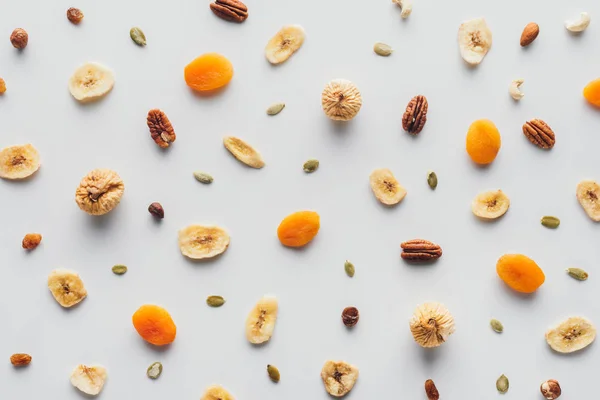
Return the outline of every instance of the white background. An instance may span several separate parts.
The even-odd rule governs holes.
[[[591,222],[577,203],[574,187],[583,178],[600,179],[598,160],[600,112],[587,105],[580,94],[586,83],[600,75],[600,3],[592,0],[544,1],[415,0],[413,14],[405,21],[391,1],[330,0],[326,1],[247,0],[250,16],[243,24],[228,23],[212,15],[207,1],[83,0],[76,4],[62,1],[4,1],[0,18],[0,72],[9,90],[0,99],[0,147],[31,142],[41,152],[42,168],[29,182],[0,182],[1,225],[0,356],[0,399],[81,399],[69,382],[69,373],[78,363],[105,365],[109,375],[101,399],[198,399],[209,384],[221,383],[239,399],[328,399],[319,376],[324,361],[343,359],[358,366],[361,374],[349,398],[424,399],[423,381],[434,378],[443,399],[496,399],[495,380],[506,373],[511,386],[506,399],[540,399],[539,384],[549,378],[559,379],[566,399],[593,398],[600,362],[598,345],[565,357],[552,352],[544,340],[544,331],[571,315],[585,315],[600,324],[598,270],[600,225]],[[79,180],[93,168],[114,168],[127,187],[120,206],[105,217],[87,216],[73,201]],[[414,343],[407,324],[417,303],[442,301],[455,316],[457,331],[441,348],[427,351]],[[210,97],[196,95],[184,85],[183,67],[197,56],[214,51],[226,55],[234,64],[235,76],[225,91]],[[231,248],[212,262],[192,263],[179,254],[176,231],[191,223],[218,224],[231,232]],[[510,291],[495,274],[495,263],[503,253],[520,252],[532,257],[546,273],[546,283],[532,296],[522,296]],[[77,66],[88,61],[98,61],[116,70],[114,91],[96,104],[80,105],[69,94],[66,81]],[[131,314],[145,302],[167,307],[179,329],[174,345],[159,350],[145,344],[132,327]],[[346,124],[331,123],[321,111],[320,94],[326,82],[336,77],[353,80],[362,92],[364,105],[356,119]],[[502,134],[502,150],[489,168],[473,166],[463,147],[469,123],[479,118],[493,119]],[[469,69],[460,58],[456,38],[461,21],[484,15],[493,33],[493,47],[479,68]],[[299,251],[280,246],[275,228],[287,214],[304,208],[320,212],[322,228],[313,243]],[[249,309],[267,292],[280,298],[279,319],[271,342],[255,348],[244,339],[244,322]],[[46,288],[47,273],[60,266],[80,272],[90,295],[77,307],[64,311]],[[307,35],[304,46],[284,64],[273,68],[264,57],[265,44],[284,24],[303,24]],[[374,168],[390,168],[409,194],[396,208],[383,208],[371,193],[367,179]],[[501,188],[511,197],[511,208],[503,219],[483,224],[470,213],[470,201],[480,191]],[[423,237],[441,245],[445,255],[432,266],[411,266],[400,260],[400,242]],[[163,108],[174,125],[178,140],[164,152],[151,140],[145,120],[148,109]],[[223,135],[236,135],[258,148],[267,165],[256,171],[239,164],[222,146]],[[401,116],[409,100],[420,93],[429,99],[428,123],[417,138],[401,130]],[[542,118],[556,131],[556,148],[545,152],[530,144],[521,133],[522,123],[533,118]],[[586,33],[576,37],[565,31],[563,20],[576,17],[587,10],[594,20]],[[541,34],[529,49],[519,47],[520,32],[529,21],[539,22]],[[343,326],[339,313],[350,304],[360,308],[360,323],[350,331]],[[29,31],[29,46],[21,53],[7,39],[16,26]],[[28,255],[20,246],[21,238],[30,231],[43,233],[42,245]],[[524,78],[525,98],[517,104],[508,96],[508,84],[515,78]],[[7,360],[14,352],[29,352],[34,360],[28,368],[14,369]],[[141,26],[149,44],[140,49],[128,38],[131,26]],[[86,17],[79,27],[68,22],[64,11],[72,5],[82,9]],[[588,282],[575,282],[563,271],[573,265],[590,271]],[[166,218],[158,224],[146,211],[153,200],[164,204]],[[146,378],[146,369],[154,360],[163,362],[164,372],[156,382]],[[559,229],[550,231],[539,224],[542,215],[556,215],[563,221]],[[371,47],[380,40],[396,49],[390,58],[377,57]],[[209,187],[194,181],[193,170],[209,171],[216,179]],[[222,294],[228,302],[217,310],[205,306],[206,296]],[[268,381],[266,364],[278,365],[282,376],[279,385]],[[319,158],[322,167],[309,176],[301,168],[308,158]],[[287,103],[281,114],[268,118],[264,109],[278,100]],[[437,172],[440,186],[432,192],[425,181],[429,169]],[[504,322],[505,332],[498,336],[488,326],[492,316]],[[348,258],[357,266],[354,279],[345,276],[343,265]],[[130,272],[120,277],[111,273],[113,264],[126,264]]]

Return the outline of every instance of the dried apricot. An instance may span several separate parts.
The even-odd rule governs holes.
[[[474,121],[469,128],[466,138],[466,149],[470,157],[475,163],[484,165],[493,162],[501,146],[501,137],[499,132],[495,125],[492,121],[485,119]]]
[[[591,104],[597,107],[600,107],[600,78],[592,81],[588,83],[585,87],[583,91],[583,95],[586,100]]]
[[[499,276],[507,285],[516,291],[523,293],[533,293],[545,282],[545,276],[542,270],[533,260],[522,254],[506,254],[501,257],[497,263],[496,269]]]
[[[176,326],[167,310],[156,305],[143,305],[133,314],[132,319],[133,324],[136,330],[141,337],[148,342],[154,345],[160,346],[170,344],[175,340],[176,334]]]
[[[230,61],[223,55],[216,53],[206,53],[196,58],[185,67],[184,72],[184,77],[187,85],[191,88],[198,91],[207,91],[220,88],[228,84],[231,80],[233,76],[233,67]]]
[[[305,245],[311,241],[318,233],[320,226],[320,218],[319,214],[313,211],[300,211],[291,214],[284,218],[278,227],[277,234],[280,241],[283,245],[291,247],[300,247]]]

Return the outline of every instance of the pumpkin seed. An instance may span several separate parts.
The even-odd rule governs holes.
[[[112,267],[112,271],[113,273],[118,275],[122,275],[126,273],[128,269],[127,266],[123,265],[116,265]]]
[[[207,184],[208,184],[212,183],[214,179],[213,178],[211,175],[200,171],[195,171],[193,174],[196,180],[197,180],[202,183]]]
[[[272,381],[277,383],[280,379],[280,373],[278,369],[275,366],[271,365],[267,365],[267,370],[269,377]]]
[[[499,392],[501,393],[505,393],[508,391],[509,387],[509,381],[508,379],[505,375],[501,375],[498,379],[496,383],[496,387]]]
[[[435,172],[431,171],[428,174],[427,178],[427,182],[429,186],[432,190],[435,189],[436,189],[438,182],[437,176]]]
[[[552,216],[545,216],[541,218],[541,224],[546,227],[549,228],[553,229],[557,228],[560,224],[560,219],[556,217]]]
[[[222,296],[212,295],[214,296],[209,296],[206,301],[207,304],[212,307],[218,307],[222,306],[225,302],[225,300]]]
[[[155,362],[148,367],[147,372],[147,376],[152,379],[156,379],[161,375],[163,368],[162,364],[159,362]]]
[[[317,170],[319,166],[319,161],[315,159],[310,159],[304,163],[303,168],[304,172],[309,173],[311,173]]]
[[[130,31],[130,36],[133,41],[138,45],[141,46],[145,46],[146,44],[146,39],[145,35],[142,30],[138,27],[132,27]]]
[[[285,104],[283,103],[274,103],[266,111],[268,115],[272,116],[276,115],[282,111],[285,107]]]
[[[391,47],[392,46],[390,46],[384,43],[378,42],[374,44],[374,52],[379,55],[382,56],[387,56],[391,55],[393,51]]]
[[[346,273],[349,277],[353,277],[355,273],[355,268],[353,264],[348,260],[346,260],[344,264],[344,268]]]
[[[585,270],[578,268],[569,268],[565,271],[567,271],[569,275],[575,279],[582,281],[584,281],[588,279],[588,274]]]
[[[503,329],[503,324],[499,321],[495,319],[490,320],[490,324],[493,330],[498,333],[502,333],[504,328]]]

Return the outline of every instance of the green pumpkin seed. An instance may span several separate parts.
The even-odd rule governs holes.
[[[353,264],[348,260],[346,260],[344,264],[344,268],[346,273],[349,277],[353,277],[355,273],[355,268]]]
[[[222,306],[225,302],[225,300],[222,296],[212,295],[214,296],[209,296],[206,300],[206,302],[209,306],[214,307],[218,307]]]
[[[505,375],[501,375],[498,379],[496,383],[496,387],[499,392],[501,393],[505,393],[508,391],[509,387],[509,381],[508,379]]]
[[[393,51],[391,47],[391,46],[388,45],[384,43],[379,42],[374,44],[374,52],[379,55],[382,56],[387,56],[391,55]]]
[[[541,224],[546,227],[549,228],[553,229],[557,228],[560,224],[560,219],[556,217],[552,216],[545,216],[541,218]]]
[[[213,178],[211,175],[200,171],[195,171],[193,174],[196,180],[197,180],[202,183],[207,184],[208,184],[212,183],[214,179]]]
[[[304,172],[309,173],[311,173],[317,170],[319,166],[319,161],[315,159],[310,159],[304,163],[303,168]]]
[[[266,111],[268,115],[272,116],[276,115],[282,111],[285,107],[285,104],[283,103],[274,103]]]
[[[567,271],[569,275],[575,279],[582,281],[583,281],[587,280],[589,275],[588,274],[585,270],[578,268],[569,268],[565,271]]]
[[[113,273],[118,275],[122,275],[126,273],[128,269],[127,266],[123,265],[116,265],[112,267],[112,271]]]
[[[269,377],[272,381],[277,383],[280,379],[280,373],[278,369],[275,366],[271,365],[267,365],[267,370]]]
[[[429,186],[432,190],[436,189],[438,182],[437,176],[435,172],[431,171],[428,174],[427,178],[427,182]]]
[[[132,27],[130,31],[130,36],[133,41],[138,45],[141,46],[145,46],[146,44],[146,39],[145,35],[142,30],[138,27]]]
[[[147,376],[152,379],[156,379],[161,375],[163,368],[162,364],[159,362],[155,362],[148,367],[147,372]]]
[[[499,321],[495,319],[490,320],[490,324],[493,330],[498,333],[502,333],[504,328],[503,329],[503,324]]]

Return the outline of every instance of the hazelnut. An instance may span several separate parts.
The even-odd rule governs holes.
[[[10,40],[13,46],[18,49],[23,49],[27,46],[28,42],[28,34],[25,30],[21,28],[16,28],[12,33],[10,37]]]
[[[81,10],[77,8],[72,7],[68,9],[66,13],[68,20],[74,24],[79,24],[84,17],[84,15]]]
[[[22,247],[27,250],[32,250],[36,248],[40,243],[42,239],[42,235],[38,233],[29,233],[27,234],[26,234],[22,241]]]
[[[359,312],[357,308],[355,307],[347,307],[343,310],[342,315],[342,320],[343,322],[346,327],[352,327],[356,325],[359,319]]]
[[[162,219],[164,218],[164,210],[161,204],[157,202],[152,202],[148,208],[149,213],[153,215],[153,216],[157,218]]]
[[[540,389],[542,394],[546,399],[550,400],[554,400],[560,397],[561,393],[561,388],[558,382],[553,379],[549,379],[541,384]]]

